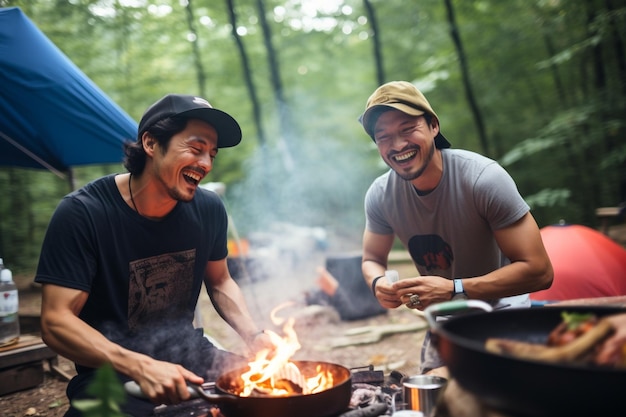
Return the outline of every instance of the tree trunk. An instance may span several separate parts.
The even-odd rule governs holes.
[[[557,65],[553,61],[550,65],[550,72],[555,85],[556,90],[559,100],[562,104],[562,109],[568,108],[568,99],[567,94],[560,76]],[[543,38],[549,57],[553,57],[557,54],[550,36],[544,33]]]
[[[604,20],[600,14],[609,15],[613,12],[610,1],[599,1],[587,0],[586,5],[588,38],[599,37],[601,41],[590,46],[590,64],[593,69],[593,78],[594,96],[607,105],[599,106],[599,110],[597,123],[604,125],[612,122],[613,118],[622,118],[620,114],[615,114],[615,108],[619,106],[619,93],[615,94],[609,81],[610,71],[609,62],[604,58],[607,56],[606,51],[613,47],[616,51],[616,57],[620,57],[620,50],[623,59],[623,53],[619,36],[615,36],[617,43],[611,37],[618,34],[611,19],[607,23],[609,27],[601,28],[598,22]],[[590,192],[593,197],[593,209],[603,203],[603,194],[616,199],[619,193],[621,179],[619,170],[605,170],[603,174],[603,181],[597,186],[591,188]],[[618,145],[619,136],[606,129],[600,129],[603,145],[602,147],[593,147],[587,154],[587,160],[591,154],[593,161],[602,161],[604,155],[614,153]],[[617,62],[617,81],[623,73],[625,62]],[[602,9],[598,3],[603,3],[608,8]],[[617,200],[612,200],[610,204],[615,204]]]
[[[487,156],[491,156],[490,148],[484,124],[480,110],[474,95],[471,83],[467,61],[455,18],[454,8],[452,4],[451,0],[444,0],[447,12],[448,21],[451,35],[460,63],[464,89],[469,104],[473,115],[482,149],[483,154]]]
[[[621,87],[621,94],[626,97],[626,55],[624,43],[620,35],[619,29],[617,25],[617,16],[611,20],[610,23],[611,40],[616,59],[616,63],[618,70],[618,82]],[[617,14],[619,10],[613,4],[611,0],[605,0],[605,6],[608,12],[612,14]]]
[[[618,100],[622,101],[626,94],[626,50],[624,43],[620,34],[620,30],[617,24],[617,19],[615,16],[610,22],[610,28],[612,48],[615,54],[615,60],[617,68],[617,75],[616,84],[620,90],[615,92]],[[626,164],[622,163],[620,168],[618,165],[618,178],[617,203],[626,203]],[[608,12],[612,14],[617,14],[619,10],[619,6],[615,6],[611,0],[605,0],[605,6]],[[622,126],[614,135],[615,138],[624,138],[624,127]],[[617,108],[617,112],[624,112],[624,110],[623,105]],[[618,143],[614,144],[619,147]],[[621,7],[623,8],[623,2]]]
[[[267,19],[263,0],[257,0],[257,6],[259,14],[259,21],[262,28],[264,41],[268,56],[268,66],[270,70],[271,80],[275,96],[281,132],[278,137],[279,142],[278,145],[283,157],[283,165],[287,172],[291,172],[294,168],[294,164],[289,147],[289,142],[294,136],[293,120],[286,102],[280,75],[280,69],[274,48],[272,42],[271,30]]]
[[[374,8],[369,0],[363,0],[369,21],[370,21],[372,30],[373,49],[376,71],[377,85],[382,85],[386,79],[384,71],[381,43],[381,33],[378,27],[378,24]]]
[[[252,75],[252,71],[246,50],[242,40],[237,31],[237,15],[234,9],[234,5],[233,0],[226,0],[229,18],[232,28],[232,34],[237,45],[243,68],[243,75],[253,108],[253,119],[257,129],[259,142],[262,148],[264,148],[266,144],[266,137],[262,123],[260,103],[257,94]]]
[[[200,53],[198,47],[198,33],[195,27],[194,20],[195,22],[192,5],[192,0],[188,0],[187,5],[185,8],[188,27],[189,31],[194,37],[193,41],[191,42],[194,61],[196,68],[196,73],[198,81],[199,93],[202,97],[206,97],[206,76],[203,67]]]

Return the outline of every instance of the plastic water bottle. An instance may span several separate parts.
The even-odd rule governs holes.
[[[18,342],[20,333],[18,310],[19,306],[17,285],[16,287],[12,277],[12,272],[4,266],[2,258],[0,258],[0,347],[10,345]]]
[[[386,270],[385,273],[386,278],[389,284],[393,284],[393,283],[398,281],[399,280],[399,276],[398,271],[394,270]]]

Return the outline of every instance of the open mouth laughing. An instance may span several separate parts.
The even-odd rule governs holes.
[[[411,160],[415,158],[417,154],[417,150],[412,149],[406,152],[401,153],[391,156],[392,160],[398,163],[403,163]]]
[[[202,179],[202,175],[198,173],[193,171],[188,170],[183,172],[183,176],[186,182],[192,185],[198,185],[201,179]]]

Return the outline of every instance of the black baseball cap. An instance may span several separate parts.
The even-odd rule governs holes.
[[[204,121],[214,127],[218,135],[217,148],[233,147],[240,143],[242,136],[241,128],[235,119],[228,114],[220,110],[214,108],[206,99],[192,95],[172,94],[168,94],[150,106],[143,115],[139,124],[138,133],[139,139],[146,130],[159,121],[174,116],[179,116],[191,119],[199,119]]]

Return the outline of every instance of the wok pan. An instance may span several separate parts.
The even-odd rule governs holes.
[[[272,396],[254,396],[248,397],[240,396],[241,388],[241,375],[246,372],[248,368],[235,369],[220,375],[215,384],[215,394],[205,391],[201,386],[190,386],[193,393],[213,404],[218,405],[222,414],[227,417],[326,417],[336,415],[348,410],[351,394],[351,373],[346,367],[325,362],[304,361],[292,361],[298,367],[306,379],[317,374],[317,365],[321,366],[323,372],[327,370],[334,376],[334,382],[332,387],[318,393],[302,395],[291,395],[282,397]],[[128,381],[133,384],[126,383],[126,391],[137,396],[144,396],[134,381]]]
[[[562,320],[561,312],[592,313],[599,317],[626,312],[624,308],[588,306],[544,307],[501,310],[490,312],[489,304],[476,300],[454,301],[428,307],[425,312],[433,334],[433,342],[451,374],[463,388],[476,396],[487,405],[516,416],[530,416],[535,417],[567,415],[605,416],[626,414],[626,371],[578,364],[558,364],[511,357],[490,352],[485,349],[485,341],[490,337],[505,338],[534,343],[545,343],[549,334]],[[436,321],[435,316],[466,308],[484,308],[487,312],[469,311],[462,315],[456,315],[445,321]]]

